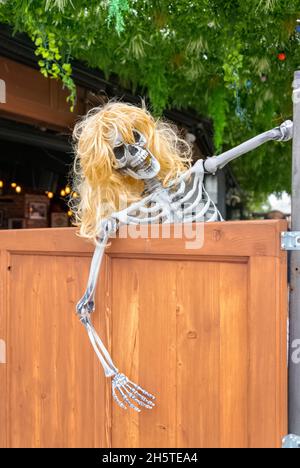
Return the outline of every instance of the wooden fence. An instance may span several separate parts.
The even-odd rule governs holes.
[[[85,288],[93,245],[75,236],[74,228],[0,231],[1,264],[0,325],[1,354],[0,365],[0,447],[180,447],[278,447],[287,431],[287,295],[286,254],[280,250],[280,232],[287,229],[285,222],[279,221],[213,223],[204,227],[204,246],[195,250],[186,250],[186,239],[114,239],[105,254],[97,296],[97,308],[92,320],[112,354],[114,361],[122,372],[158,397],[155,410],[138,413],[120,408],[112,401],[110,380],[105,378],[84,330],[75,313],[75,305]]]

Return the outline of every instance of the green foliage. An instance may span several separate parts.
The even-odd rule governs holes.
[[[69,101],[74,104],[75,88],[72,78],[71,60],[77,59],[102,70],[107,78],[114,72],[118,75],[122,84],[135,90],[137,86],[150,97],[152,111],[158,116],[168,107],[192,108],[202,114],[212,116],[214,123],[216,148],[218,152],[281,123],[292,115],[291,86],[294,70],[300,67],[300,34],[295,31],[296,21],[300,16],[300,0],[171,0],[9,0],[0,2],[0,22],[14,25],[14,30],[27,33],[34,41],[42,73],[53,78],[59,78],[70,91]],[[274,191],[290,190],[291,154],[290,145],[269,144],[252,154],[242,158],[234,164],[234,170],[242,187],[254,199]],[[286,53],[286,60],[281,62],[277,58],[280,52]]]
[[[76,87],[72,78],[72,69],[71,64],[64,60],[62,61],[62,57],[59,48],[62,44],[61,41],[56,42],[55,34],[48,32],[34,31],[31,37],[36,46],[35,54],[42,57],[42,59],[38,61],[42,74],[46,77],[57,79],[61,79],[64,85],[69,89],[70,93],[67,99],[71,104],[71,111],[73,111],[76,98]]]
[[[117,32],[120,35],[122,31],[123,32],[125,28],[124,21],[124,16],[126,12],[128,12],[129,8],[128,1],[126,0],[110,0],[108,8],[108,23],[109,25],[113,19],[115,22],[115,28]]]
[[[228,108],[228,104],[226,100],[226,92],[224,87],[220,87],[212,90],[210,97],[208,108],[208,115],[213,119],[214,125],[214,136],[215,142],[216,152],[220,152],[222,150],[222,146],[224,139],[224,133],[226,125],[226,117]]]
[[[46,10],[51,8],[53,7],[58,7],[62,12],[69,1],[71,4],[71,0],[46,0],[45,5]]]

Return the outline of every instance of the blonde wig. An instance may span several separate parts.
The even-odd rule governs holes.
[[[133,129],[136,129],[146,137],[148,150],[156,157],[161,167],[158,177],[164,186],[191,166],[191,148],[187,142],[178,136],[176,127],[159,119],[154,119],[144,106],[140,108],[130,104],[111,101],[101,107],[97,107],[89,111],[85,117],[76,124],[73,133],[75,144],[75,157],[71,175],[73,191],[78,194],[78,198],[70,198],[69,204],[74,214],[74,225],[80,228],[78,235],[96,241],[101,220],[109,218],[112,213],[128,207],[131,203],[140,200],[144,187],[144,182],[123,174],[119,171],[113,149],[117,135],[121,135],[123,140],[128,143],[134,143]]]

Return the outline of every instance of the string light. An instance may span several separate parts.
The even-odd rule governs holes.
[[[69,211],[67,213],[70,218],[73,214],[71,210],[67,210]]]
[[[3,188],[4,184],[2,180],[0,180],[0,188]]]
[[[71,194],[73,198],[77,198],[78,196],[79,195],[75,192],[72,192],[70,187],[68,186],[67,186],[59,192],[62,197],[64,197],[69,194]],[[11,187],[15,189],[16,193],[21,193],[22,191],[22,187],[15,182],[10,183]],[[45,191],[44,193],[46,194],[49,199],[53,199],[54,197],[54,193],[50,191]],[[2,180],[0,180],[0,189],[4,187],[4,181]],[[69,210],[68,212],[68,216],[72,216],[73,213]]]

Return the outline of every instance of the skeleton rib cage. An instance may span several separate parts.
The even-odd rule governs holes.
[[[112,215],[117,224],[161,224],[177,222],[182,223],[190,223],[198,221],[212,222],[222,218],[214,203],[210,198],[204,187],[204,172],[203,161],[199,160],[191,169],[169,184],[167,188],[163,188],[160,184],[150,195],[126,209]]]

